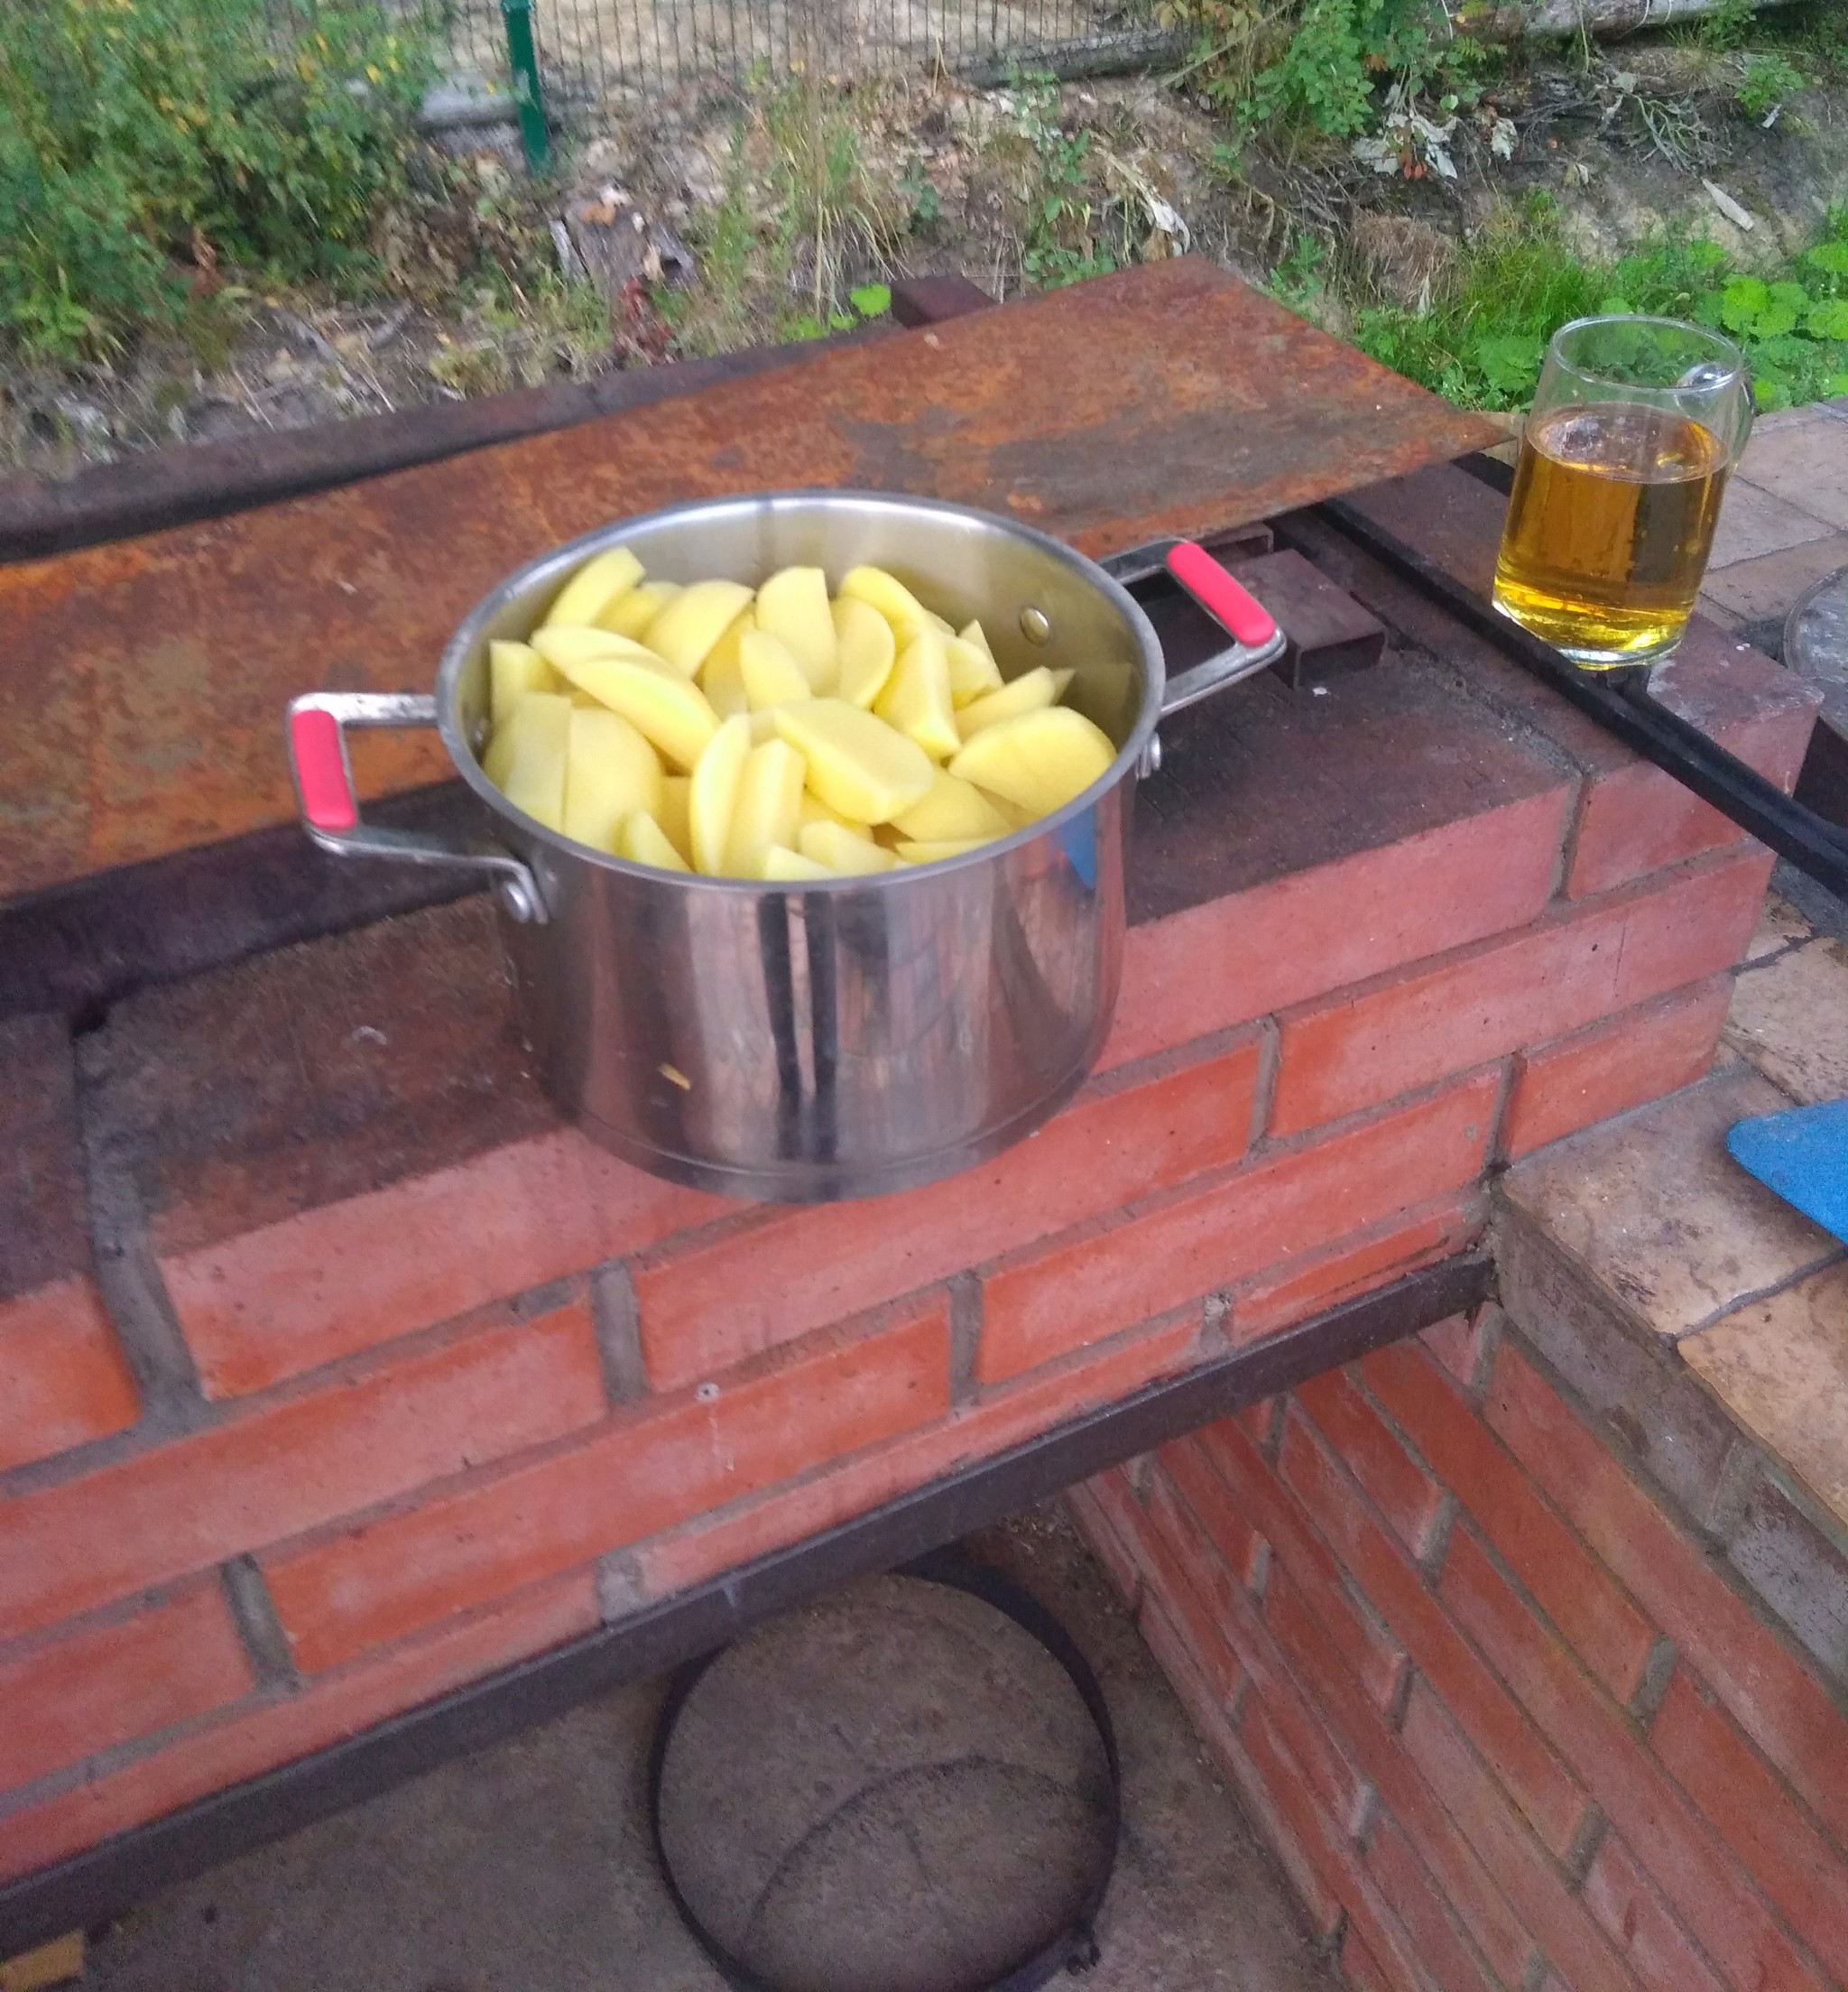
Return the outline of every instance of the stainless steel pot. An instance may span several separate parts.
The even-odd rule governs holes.
[[[1116,575],[1028,527],[947,503],[828,491],[694,503],[604,528],[527,565],[485,598],[446,647],[433,696],[316,693],[290,707],[291,759],[306,828],[327,850],[477,869],[494,882],[523,1024],[550,1093],[597,1141],[659,1176],[733,1196],[794,1202],[879,1194],[925,1182],[990,1156],[1038,1126],[1078,1089],[1103,1047],[1116,997],[1124,922],[1123,846],[1133,778],[1159,764],[1159,719],[1268,662],[1283,638],[1239,644],[1169,682],[1151,624]],[[627,543],[655,578],[760,579],[787,564],[820,564],[834,580],[855,563],[880,564],[957,621],[978,615],[1006,677],[1042,663],[1075,671],[1068,700],[1102,726],[1120,749],[1106,776],[1054,816],[962,857],[919,869],[792,886],[667,874],[614,858],[543,829],[508,803],[477,765],[486,730],[488,641],[528,635],[567,576],[591,553]],[[342,728],[434,725],[482,811],[476,848],[363,824],[355,803]],[[1214,608],[1212,574],[1186,583]]]

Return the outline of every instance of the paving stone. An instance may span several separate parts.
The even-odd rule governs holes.
[[[1737,477],[1836,526],[1848,527],[1848,442],[1831,416],[1819,411],[1816,420],[1766,431],[1761,426],[1753,433]]]
[[[1747,948],[1745,959],[1748,964],[1766,959],[1788,949],[1794,943],[1811,939],[1815,930],[1800,910],[1774,892],[1767,895],[1758,928]]]
[[[1785,1092],[1803,1105],[1848,1098],[1848,942],[1821,937],[1788,950],[1760,967],[1749,968],[1739,976],[1723,1038]]]
[[[1503,1182],[1510,1200],[1541,1223],[1641,1325],[1674,1339],[1707,1325],[1751,1297],[1776,1290],[1841,1257],[1837,1243],[1741,1170],[1724,1152],[1724,1134],[1739,1119],[1777,1111],[1789,1102],[1757,1071],[1740,1068],[1546,1150],[1510,1171]]]
[[[1710,572],[1823,537],[1831,532],[1830,522],[1737,476],[1728,483],[1709,563]]]
[[[1848,564],[1848,533],[1825,532],[1823,536],[1723,567],[1710,565],[1701,598],[1703,606],[1712,603],[1741,626],[1766,618],[1784,618],[1808,587]]]
[[[1848,1525],[1848,1263],[1838,1263],[1809,1278],[1745,1307],[1680,1343],[1680,1352],[1737,1419],[1760,1440],[1844,1525]]]

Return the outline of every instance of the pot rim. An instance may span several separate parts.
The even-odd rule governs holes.
[[[513,823],[529,841],[623,874],[701,890],[753,894],[898,887],[989,863],[995,857],[1063,830],[1135,771],[1160,721],[1166,676],[1161,644],[1147,615],[1126,589],[1096,562],[1049,533],[980,508],[936,498],[841,487],[805,487],[688,501],[606,523],[538,556],[510,574],[476,605],[451,635],[441,655],[435,687],[438,731],[463,782],[497,817]],[[568,838],[519,811],[488,781],[459,723],[457,683],[485,628],[512,599],[556,577],[560,580],[587,558],[622,542],[639,529],[690,517],[758,511],[818,499],[977,520],[1040,551],[1099,592],[1123,616],[1135,639],[1143,669],[1138,712],[1129,735],[1104,775],[1058,811],[969,852],[906,870],[798,881],[749,880],[670,871],[628,860]]]

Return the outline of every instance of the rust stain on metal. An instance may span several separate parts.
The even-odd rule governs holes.
[[[1038,299],[546,434],[240,515],[0,571],[0,899],[291,818],[281,719],[288,698],[311,688],[427,689],[446,638],[472,604],[509,571],[550,546],[605,522],[690,497],[799,486],[871,487],[949,498],[1019,516],[1097,555],[1158,536],[1234,525],[1483,447],[1496,432],[1341,345],[1208,264],[1187,258],[1146,266]],[[368,758],[361,786],[374,795],[440,777],[448,769],[433,737],[393,737]]]

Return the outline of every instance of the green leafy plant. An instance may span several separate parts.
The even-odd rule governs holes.
[[[1701,45],[1722,51],[1736,49],[1752,33],[1755,23],[1755,0],[1716,0],[1696,23],[1695,36]]]
[[[1067,131],[1059,121],[1057,81],[1048,71],[1018,72],[1010,79],[1019,132],[1031,150],[1033,171],[1025,197],[1021,263],[1024,280],[1039,288],[1056,288],[1117,268],[1119,257],[1102,227],[1099,208],[1092,194],[1093,138],[1088,130]]]
[[[321,0],[294,41],[276,34],[263,0],[36,0],[0,9],[0,329],[32,355],[65,359],[108,352],[149,323],[174,323],[221,260],[284,281],[314,276],[356,283],[370,271],[368,243],[377,215],[402,187],[412,110],[432,69],[424,43],[374,0]]]
[[[1805,88],[1806,79],[1802,71],[1779,53],[1759,51],[1744,57],[1741,80],[1734,97],[1744,115],[1760,122]]]

